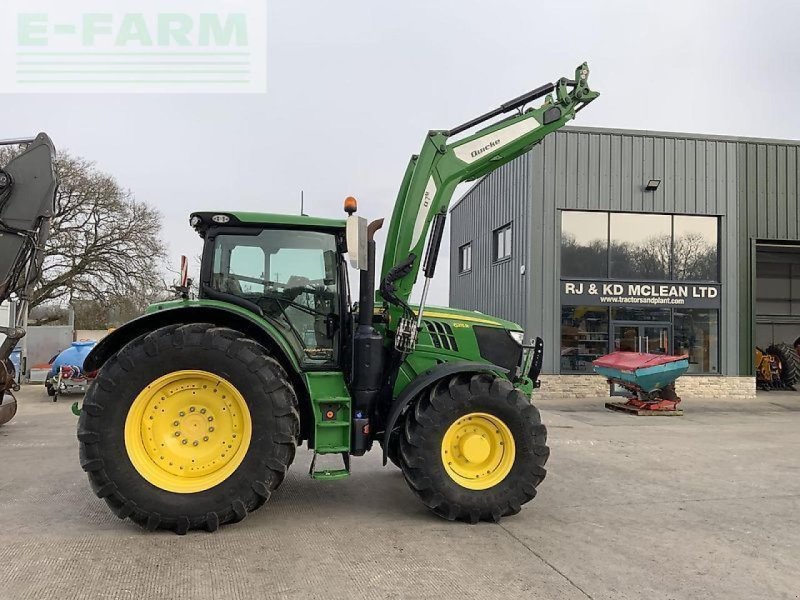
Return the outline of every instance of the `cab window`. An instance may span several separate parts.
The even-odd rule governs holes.
[[[338,256],[335,235],[318,232],[291,230],[262,230],[259,235],[227,235],[223,233],[216,235],[210,285],[218,292],[243,298],[258,305],[266,316],[281,324],[295,344],[299,346],[304,364],[322,366],[336,363],[339,329]]]

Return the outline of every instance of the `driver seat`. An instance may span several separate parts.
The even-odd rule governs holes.
[[[241,296],[243,295],[243,291],[239,282],[236,278],[220,273],[215,273],[213,276],[213,285],[216,290],[220,292],[232,295]]]

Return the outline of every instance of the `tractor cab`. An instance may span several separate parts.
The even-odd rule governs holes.
[[[191,223],[205,241],[200,276],[199,294],[201,299],[219,300],[240,306],[268,320],[282,331],[304,369],[334,368],[339,367],[341,336],[346,329],[349,303],[346,266],[342,257],[344,250],[344,221],[254,213],[196,213],[191,216]]]

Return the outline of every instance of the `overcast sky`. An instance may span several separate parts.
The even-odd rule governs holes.
[[[577,125],[800,139],[797,25],[800,15],[797,1],[664,1],[404,0],[268,0],[268,91],[267,95],[21,95],[3,97],[3,137],[45,130],[60,147],[88,158],[162,212],[173,265],[180,254],[199,254],[199,239],[187,224],[192,210],[213,209],[285,212],[299,210],[300,189],[305,190],[306,213],[339,218],[343,197],[354,194],[360,201],[360,214],[368,218],[389,217],[408,156],[417,152],[428,129],[451,127],[543,83],[568,75],[584,60],[589,61],[591,86],[603,96],[578,116]],[[444,249],[431,297],[435,303],[447,303],[447,253]]]

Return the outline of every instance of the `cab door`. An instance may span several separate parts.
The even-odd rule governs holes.
[[[341,285],[341,234],[337,232],[290,229],[268,229],[220,228],[207,237],[208,247],[204,254],[202,281],[210,291],[209,297],[226,297],[236,304],[249,307],[280,328],[289,344],[293,347],[303,368],[310,370],[337,369],[340,363],[343,316],[346,312],[345,287]]]

